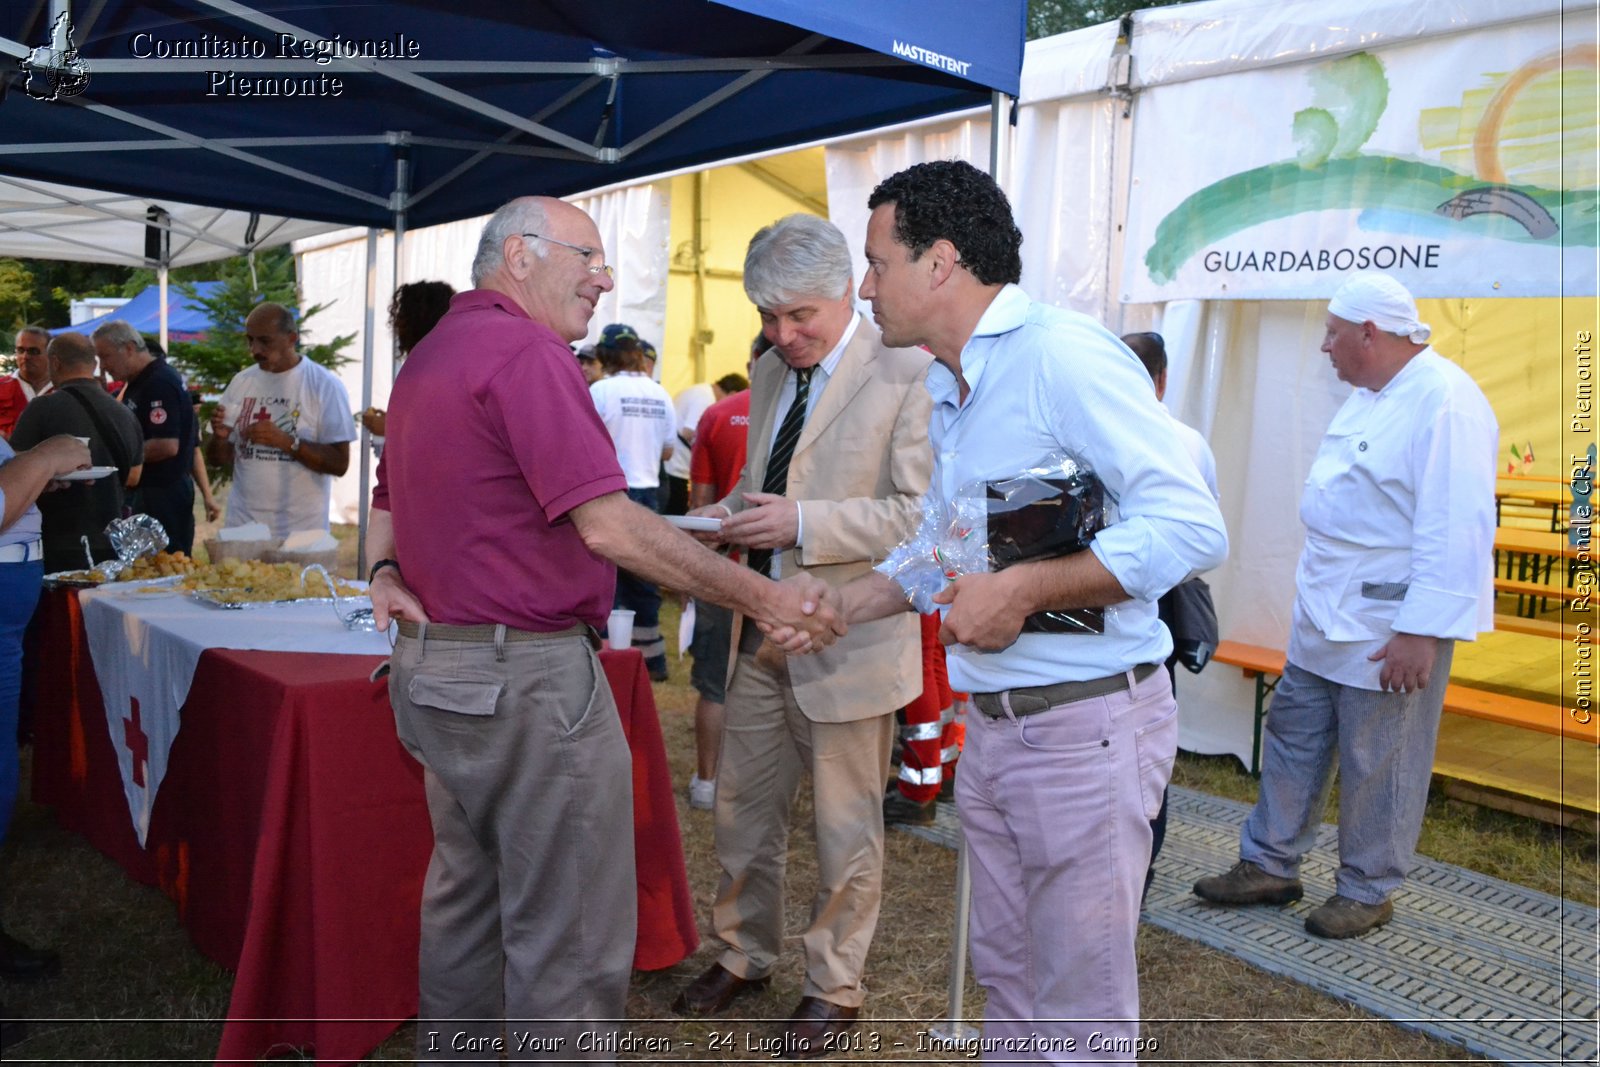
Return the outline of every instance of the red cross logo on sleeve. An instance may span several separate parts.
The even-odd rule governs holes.
[[[125,742],[129,749],[132,759],[132,774],[134,785],[145,787],[145,767],[147,763],[149,747],[147,735],[143,732],[140,721],[140,706],[137,698],[130,698],[132,717],[123,719],[125,730]]]

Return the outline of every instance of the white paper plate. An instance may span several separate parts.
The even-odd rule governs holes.
[[[686,531],[713,532],[721,531],[723,519],[707,516],[685,516],[671,515],[662,517],[670,524]]]
[[[99,466],[76,470],[57,476],[57,480],[66,481],[94,481],[116,472],[117,468],[112,466]]]

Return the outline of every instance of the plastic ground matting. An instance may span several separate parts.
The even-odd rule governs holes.
[[[1220,908],[1205,904],[1190,892],[1196,878],[1228,870],[1237,860],[1239,827],[1250,810],[1248,805],[1173,787],[1169,797],[1169,827],[1143,917],[1155,925],[1229,953],[1270,973],[1286,976],[1404,1026],[1513,1065],[1596,1063],[1600,1050],[1600,929],[1596,909],[1423,857],[1393,899],[1396,914],[1389,924],[1365,936],[1335,942],[1317,938],[1304,931],[1304,915],[1334,893],[1337,827],[1322,825],[1315,847],[1302,864],[1305,900],[1287,907]],[[953,804],[940,803],[935,825],[901,829],[954,849],[959,833]]]

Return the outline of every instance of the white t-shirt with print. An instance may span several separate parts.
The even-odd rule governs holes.
[[[278,540],[297,530],[328,529],[333,475],[314,473],[285,451],[244,441],[249,424],[266,419],[305,442],[324,444],[352,441],[358,436],[346,388],[332,372],[303,356],[293,369],[274,374],[257,367],[246,368],[231,380],[221,399],[235,451],[232,486],[224,526],[231,527],[254,522],[265,523]]]
[[[623,372],[593,383],[590,388],[597,409],[617,449],[619,463],[631,489],[658,488],[662,448],[676,444],[677,423],[671,396],[664,388],[642,373]]]

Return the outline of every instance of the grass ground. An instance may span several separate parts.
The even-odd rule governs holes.
[[[131,883],[108,859],[55,825],[48,811],[23,802],[3,853],[5,872],[0,906],[7,928],[30,941],[61,947],[66,964],[64,976],[34,986],[5,985],[6,1014],[35,1019],[31,1038],[7,1051],[7,1063],[211,1062],[228,1002],[230,975],[198,954],[179,925],[173,905],[159,890]],[[1426,1064],[1474,1058],[1457,1048],[1423,1037],[1285,979],[1265,974],[1229,956],[1146,925],[1138,935],[1145,1034],[1155,1045],[1145,1058],[1184,1062],[1342,1062]],[[945,1015],[955,853],[910,835],[888,834],[884,906],[866,977],[872,1022],[861,1025],[862,1038],[880,1045],[849,1057],[857,1061],[929,1059],[914,1053],[919,1034]],[[1437,797],[1430,802],[1422,850],[1430,855],[1574,899],[1595,901],[1595,839]],[[771,1023],[711,1024],[674,1019],[668,1007],[679,989],[714,958],[709,945],[669,971],[637,974],[628,1007],[637,1032],[670,1036],[704,1050],[710,1032],[734,1032],[738,1046],[728,1059],[771,1058],[744,1046],[746,1032],[758,1039],[773,1033]],[[768,991],[743,1003],[741,1011],[757,1021],[784,1017],[801,992],[800,940],[815,882],[809,797],[797,807],[790,859],[786,951]],[[686,782],[693,762],[692,694],[685,660],[655,692],[675,781]],[[679,816],[695,905],[704,923],[717,878],[709,814],[688,809],[680,794]],[[1253,799],[1254,783],[1231,759],[1183,756],[1175,780],[1182,785],[1241,800]],[[373,1053],[369,1062],[407,1062],[413,1053],[409,1025]],[[982,993],[969,980],[966,997],[969,1019],[981,1015]],[[665,629],[675,633],[676,611],[669,610]]]

